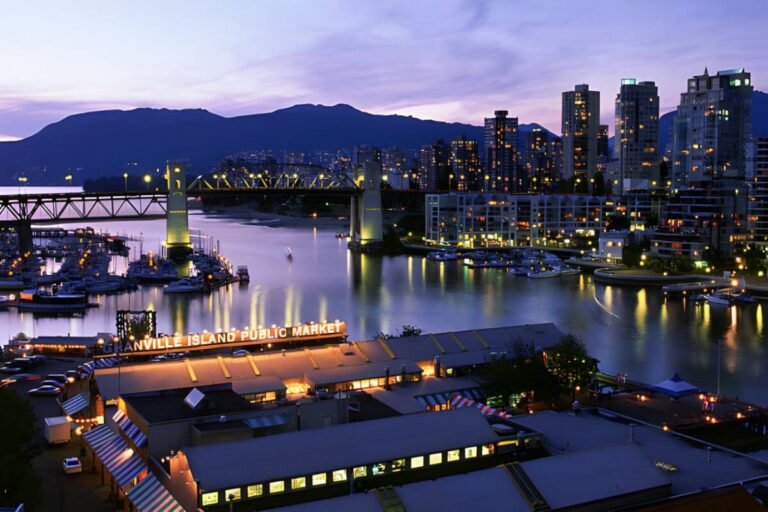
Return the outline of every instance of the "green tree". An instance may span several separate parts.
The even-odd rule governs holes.
[[[625,245],[622,254],[622,261],[624,265],[631,268],[639,266],[642,257],[643,251],[642,245],[635,243],[629,243]]]
[[[545,351],[546,358],[545,360],[547,369],[556,377],[563,393],[571,393],[572,398],[575,398],[576,386],[583,387],[590,383],[597,371],[598,360],[589,355],[583,342],[576,336],[570,334],[562,337],[558,344]]]
[[[526,356],[522,355],[512,358],[502,358],[487,365],[482,372],[485,378],[484,391],[488,397],[499,397],[505,406],[511,404],[514,396],[520,397],[520,401],[515,405],[520,408],[535,400],[549,400],[556,399],[559,394],[559,384],[554,374],[548,371],[541,351]]]
[[[15,391],[6,388],[0,390],[0,433],[0,501],[0,507],[15,506],[23,502],[28,509],[34,509],[40,502],[40,481],[32,463],[33,459],[40,453],[36,442],[36,432],[34,427],[35,415],[29,403],[21,398]]]
[[[628,230],[630,226],[630,222],[628,218],[624,215],[611,215],[607,217],[606,225],[606,229],[609,231],[615,230],[619,231],[624,230]]]
[[[405,337],[420,336],[422,333],[422,329],[412,325],[404,324],[400,333],[400,337]]]

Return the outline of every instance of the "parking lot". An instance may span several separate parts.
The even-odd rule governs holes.
[[[78,474],[64,474],[62,466],[64,458],[80,456],[84,443],[81,437],[73,434],[71,441],[65,444],[49,446],[44,438],[44,418],[63,414],[55,396],[28,396],[29,390],[38,386],[45,376],[51,374],[63,374],[85,361],[81,358],[50,359],[24,372],[39,375],[41,380],[24,381],[11,384],[8,388],[14,390],[31,404],[36,416],[36,426],[42,453],[35,459],[34,463],[42,483],[43,499],[41,510],[65,512],[74,511],[112,511],[121,509],[118,503],[110,499],[108,485],[103,485],[100,473],[95,473],[89,458],[83,461],[83,472]],[[88,381],[77,381],[66,386],[65,392],[68,399],[82,392],[88,395]],[[8,374],[0,374],[0,379],[11,376]],[[58,398],[64,401],[64,392]]]

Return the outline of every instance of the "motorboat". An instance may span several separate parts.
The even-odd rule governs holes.
[[[249,282],[250,278],[249,274],[248,267],[244,265],[242,265],[237,267],[237,276],[240,282],[245,283]]]
[[[564,265],[564,266],[557,267],[560,272],[560,275],[565,276],[573,275],[577,275],[581,273],[579,269]]]
[[[702,296],[709,304],[716,305],[720,305],[729,306],[735,304],[732,296],[728,294],[720,292],[716,292],[711,294],[703,294]]]
[[[487,260],[465,260],[464,265],[469,268],[508,268],[513,266],[514,263],[500,259],[489,259]]]
[[[24,290],[19,294],[18,309],[22,311],[49,313],[75,313],[85,311],[90,305],[85,294],[67,293],[60,292],[56,293],[52,293],[40,290]]]
[[[285,247],[285,251],[286,257],[289,261],[292,261],[293,259],[293,255],[290,247]]]
[[[201,293],[205,291],[205,286],[202,280],[188,279],[185,278],[171,283],[163,288],[163,293],[170,294]]]
[[[440,262],[447,261],[454,261],[458,259],[457,253],[455,249],[447,249],[443,250],[433,251],[427,254],[427,259],[434,261]]]
[[[549,269],[539,269],[528,272],[527,277],[531,279],[538,279],[559,277],[561,275],[561,271],[558,269],[553,268]]]

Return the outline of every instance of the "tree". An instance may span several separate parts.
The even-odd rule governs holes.
[[[624,248],[622,254],[622,260],[623,264],[630,268],[637,267],[640,263],[642,257],[643,251],[642,245],[634,243],[627,243]]]
[[[624,215],[611,215],[607,217],[606,226],[607,231],[615,231],[628,230],[630,226],[630,222],[628,218]]]
[[[575,399],[576,387],[589,384],[597,371],[598,360],[589,355],[584,344],[578,337],[570,334],[562,337],[559,343],[545,352],[545,363],[547,368],[558,380],[561,391],[565,393],[570,392]]]
[[[528,355],[517,355],[512,358],[501,358],[485,366],[483,373],[485,378],[484,391],[488,397],[498,397],[506,405],[512,405],[516,407],[522,407],[535,400],[553,400],[559,395],[559,384],[555,376],[547,370],[542,352],[534,352]]]
[[[404,324],[400,333],[400,337],[405,337],[420,336],[422,333],[422,329],[411,325]]]
[[[29,403],[21,398],[17,393],[9,389],[0,389],[0,424],[0,492],[0,507],[15,506],[23,502],[27,508],[32,509],[40,503],[40,480],[31,461],[39,454],[39,450],[35,442],[36,432],[34,427],[35,415]]]

